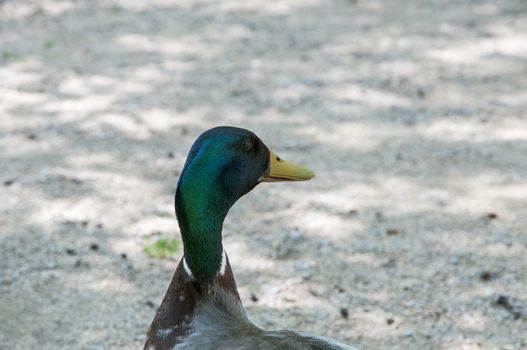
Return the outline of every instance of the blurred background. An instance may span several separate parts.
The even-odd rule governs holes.
[[[190,145],[201,132],[216,125],[234,125],[252,130],[282,157],[314,168],[317,178],[307,183],[260,185],[233,208],[224,226],[224,241],[249,318],[265,328],[293,328],[322,334],[369,349],[527,349],[527,114],[527,2],[520,0],[397,0],[244,0],[200,1],[139,0],[55,1],[1,0],[0,13],[0,349],[139,349],[183,250],[173,210],[173,191]]]

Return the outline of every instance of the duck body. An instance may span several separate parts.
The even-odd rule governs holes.
[[[241,197],[261,182],[307,180],[314,175],[307,169],[282,160],[273,153],[251,131],[229,127],[218,127],[205,132],[193,144],[178,183],[175,198],[176,213],[183,240],[184,255],[175,272],[169,287],[149,329],[144,350],[256,350],[260,349],[321,350],[354,350],[354,348],[337,342],[331,339],[289,330],[267,331],[258,327],[248,319],[239,296],[230,264],[221,242],[221,233],[223,221],[230,207]]]
[[[224,275],[218,276],[212,284],[202,285],[191,278],[186,272],[182,262],[180,262],[166,295],[150,328],[144,350],[276,350],[280,349],[295,350],[357,350],[328,338],[316,336],[308,333],[285,330],[270,331],[262,330],[248,319],[238,294],[231,269],[227,258],[227,265]]]

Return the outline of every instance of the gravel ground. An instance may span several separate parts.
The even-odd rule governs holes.
[[[171,196],[190,144],[204,130],[217,125],[234,125],[252,129],[282,157],[309,165],[318,178],[306,183],[261,185],[234,207],[225,224],[225,243],[249,317],[264,327],[291,328],[315,332],[369,349],[527,349],[527,113],[527,2],[520,0],[370,1],[274,0],[171,1],[165,0],[52,1],[2,0],[0,12],[0,349],[136,349],[142,346],[145,333],[182,253],[170,260],[150,259],[142,250],[150,237],[179,237]]]

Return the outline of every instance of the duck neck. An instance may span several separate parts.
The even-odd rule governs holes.
[[[221,187],[210,182],[203,173],[199,174],[191,174],[187,173],[180,179],[175,197],[176,213],[182,237],[184,248],[184,261],[186,272],[201,283],[210,283],[224,269],[225,259],[222,243],[222,226],[228,211],[232,205],[221,191]]]

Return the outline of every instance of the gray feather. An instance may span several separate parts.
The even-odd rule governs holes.
[[[256,326],[248,319],[241,303],[234,297],[220,290],[214,290],[197,309],[193,319],[190,333],[184,342],[175,346],[173,350],[213,350],[223,349],[236,350],[275,350],[279,349],[302,350],[357,350],[357,349],[340,343],[328,338],[321,337],[302,332],[284,330],[274,331],[265,331]]]

